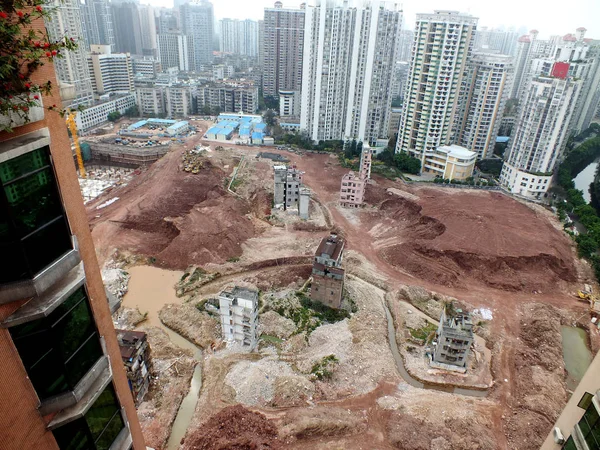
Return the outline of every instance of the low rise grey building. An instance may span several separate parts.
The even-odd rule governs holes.
[[[474,338],[472,321],[470,315],[459,310],[452,312],[445,308],[440,319],[440,323],[438,329],[432,357],[431,366],[433,367],[462,372],[466,372],[467,368],[467,362],[471,346]]]
[[[308,207],[310,196],[310,190],[306,189],[303,184],[303,176],[304,172],[299,170],[295,166],[289,167],[282,165],[276,165],[274,168],[274,204],[275,208],[283,208],[284,210],[293,209],[303,210],[306,218],[308,218]],[[302,208],[300,208],[301,197],[303,197],[302,204]]]
[[[219,307],[223,337],[226,341],[238,343],[245,347],[249,347],[251,351],[256,347],[258,339],[258,292],[250,289],[236,286],[230,291],[224,291],[219,294]]]
[[[312,270],[311,299],[322,303],[332,308],[340,309],[342,300],[345,272],[342,266],[344,246],[346,242],[335,234],[331,234],[327,237],[323,238],[319,246],[316,251]]]

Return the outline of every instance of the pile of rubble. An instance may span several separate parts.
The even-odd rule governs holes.
[[[190,173],[197,174],[204,166],[204,160],[202,159],[202,155],[207,152],[207,148],[200,145],[192,149],[187,151],[183,153],[182,159],[183,165],[183,170]]]
[[[131,180],[134,170],[130,169],[113,167],[95,167],[87,170],[87,178],[79,178],[80,187],[85,204],[86,203],[98,197],[105,191],[114,186],[120,186],[126,184]]]
[[[102,276],[103,282],[106,288],[111,294],[115,295],[118,299],[122,299],[125,294],[127,293],[130,276],[127,272],[121,269],[117,268],[111,268],[107,267],[102,270]]]

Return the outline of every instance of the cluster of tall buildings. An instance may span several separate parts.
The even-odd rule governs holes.
[[[131,1],[67,0],[56,3],[48,27],[51,37],[83,36],[82,46],[56,61],[57,75],[69,103],[88,106],[109,96],[135,95],[135,103],[143,114],[183,115],[212,109],[227,112],[238,106],[248,113],[256,113],[260,103],[258,87],[266,101],[278,101],[283,129],[303,132],[314,141],[355,139],[377,147],[397,133],[396,150],[420,159],[423,172],[443,176],[446,168],[440,158],[440,148],[461,147],[474,154],[475,159],[491,158],[501,125],[509,125],[513,132],[500,182],[510,192],[534,199],[546,193],[550,175],[561,157],[568,135],[587,129],[600,103],[600,42],[586,38],[583,27],[574,33],[542,40],[537,31],[478,27],[478,18],[454,11],[439,11],[417,15],[414,31],[403,29],[403,13],[395,5],[379,1],[359,5],[344,0],[319,0],[289,8],[278,1],[264,11],[264,20],[215,19],[212,4],[207,0],[177,1],[173,9],[154,8]],[[169,102],[167,92],[182,92],[179,100]],[[474,156],[463,152],[465,165]]]

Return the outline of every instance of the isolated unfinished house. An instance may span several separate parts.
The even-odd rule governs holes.
[[[303,178],[304,172],[299,170],[295,166],[289,167],[285,165],[276,165],[274,168],[274,207],[286,210],[297,210],[301,218],[305,220],[309,218],[309,204],[311,191],[303,185]]]
[[[230,291],[224,291],[219,294],[219,309],[221,320],[222,330],[224,339],[229,342],[236,342],[244,346],[248,346],[251,350],[255,348],[258,340],[258,292],[253,290],[236,286]]]
[[[431,366],[434,367],[448,370],[457,371],[464,373],[467,369],[467,364],[470,348],[473,342],[473,325],[470,315],[459,310],[450,313],[446,307],[442,313],[437,333],[436,340],[432,357]]]
[[[352,171],[344,175],[342,179],[340,193],[340,206],[348,208],[360,208],[364,203],[364,198],[367,184],[371,174],[371,168],[373,151],[368,145],[364,144],[361,156],[358,174]]]
[[[150,347],[147,341],[147,335],[143,332],[122,330],[118,329],[116,331],[122,359],[125,366],[129,385],[136,405],[137,406],[141,403],[149,388],[152,368],[152,362],[150,352]]]
[[[322,303],[332,308],[340,309],[341,305],[345,272],[342,268],[343,252],[345,243],[343,239],[334,234],[332,234],[322,240],[316,252],[314,260],[312,272],[311,299]]]

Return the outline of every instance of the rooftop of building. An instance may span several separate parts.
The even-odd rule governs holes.
[[[344,240],[335,234],[331,234],[327,237],[323,238],[316,252],[316,256],[327,255],[331,259],[335,260],[339,259],[344,247]]]
[[[258,303],[259,292],[252,289],[238,286],[236,286],[230,291],[222,291],[219,296],[235,300],[240,299],[250,301],[254,303]]]
[[[453,144],[451,145],[438,147],[437,150],[448,154],[448,156],[464,159],[468,159],[475,158],[478,154],[463,147]]]
[[[320,272],[330,273],[343,276],[345,274],[345,270],[341,268],[335,267],[326,266],[322,264],[318,263],[314,263],[313,266],[313,270],[316,270]]]
[[[454,336],[473,337],[473,323],[470,314],[459,309],[457,310],[452,310],[447,308],[442,315],[441,320],[444,334]]]
[[[129,360],[134,354],[136,350],[137,344],[146,340],[147,336],[145,332],[126,330],[119,329],[115,329],[117,335],[117,339],[119,344],[121,356],[123,360]]]

